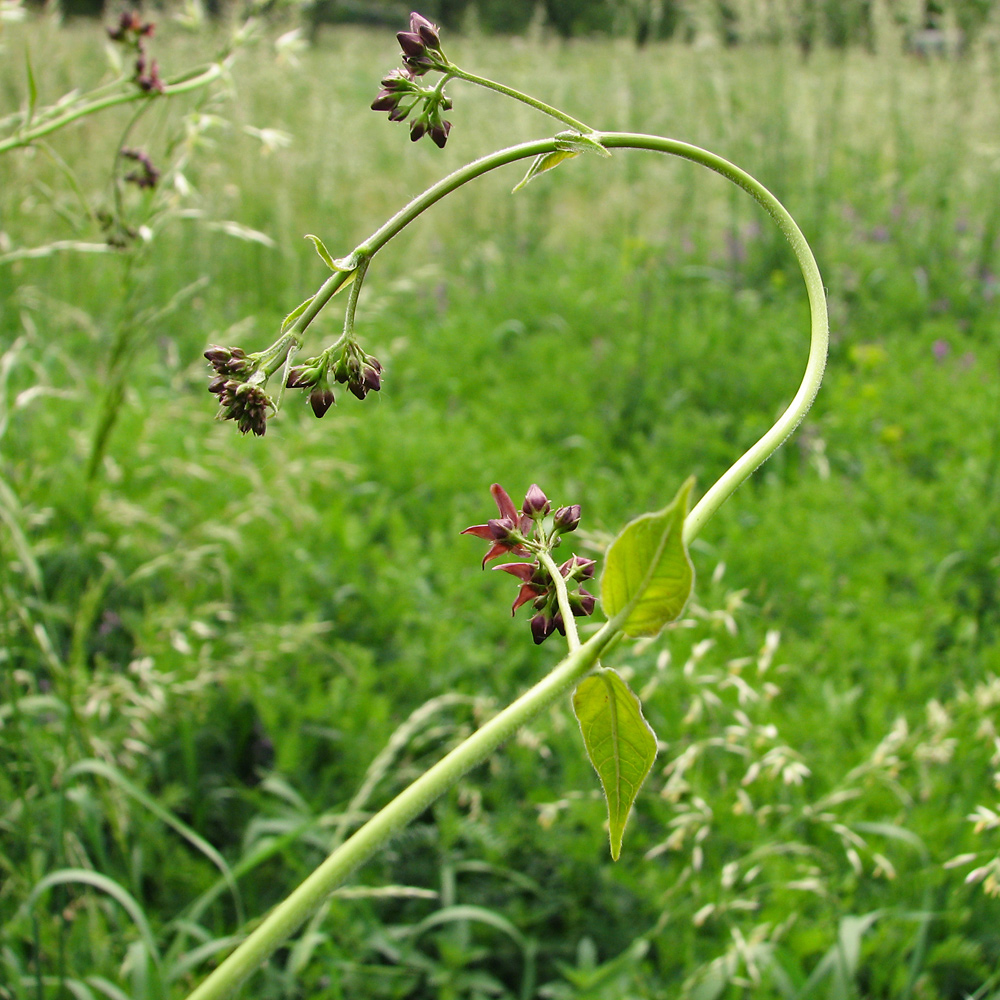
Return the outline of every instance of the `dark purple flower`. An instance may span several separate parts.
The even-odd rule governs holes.
[[[490,489],[501,516],[484,524],[471,526],[463,530],[461,534],[470,534],[491,542],[491,547],[483,559],[483,567],[487,561],[508,552],[517,555],[530,555],[529,551],[523,546],[524,534],[531,530],[531,518],[526,515],[519,515],[508,493],[498,484],[493,484]]]

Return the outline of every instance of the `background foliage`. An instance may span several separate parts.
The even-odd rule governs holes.
[[[395,53],[389,34],[336,27],[307,52],[282,33],[235,67],[231,102],[155,107],[138,136],[154,158],[178,164],[154,193],[131,192],[127,209],[153,236],[128,254],[53,249],[54,243],[102,243],[97,217],[125,117],[111,113],[3,160],[0,190],[0,917],[0,997],[181,998],[241,924],[279,899],[354,824],[553,661],[507,613],[511,581],[478,571],[479,549],[456,533],[490,513],[489,482],[518,491],[537,480],[555,501],[582,503],[591,556],[629,516],[662,506],[691,471],[704,489],[792,394],[804,356],[805,307],[790,254],[750,200],[692,166],[638,154],[579,159],[510,198],[518,170],[456,193],[380,255],[361,298],[360,335],[386,366],[386,391],[362,404],[348,397],[322,421],[292,405],[258,442],[214,422],[201,351],[210,342],[262,345],[323,274],[305,232],[345,252],[444,170],[548,125],[529,110],[456,88],[455,129],[445,151],[415,145],[366,108]],[[492,38],[471,34],[448,44],[460,62],[539,94],[603,127],[665,133],[715,149],[763,179],[802,223],[828,280],[834,337],[828,381],[806,428],[725,507],[696,544],[697,600],[668,636],[615,654],[665,745],[637,805],[620,862],[608,861],[602,797],[566,706],[478,770],[363,872],[252,985],[254,997],[988,997],[998,992],[996,746],[1000,682],[998,288],[998,52],[983,45],[954,61],[819,47],[805,63],[791,50]],[[38,89],[47,101],[106,72],[96,27],[37,21],[3,26],[0,98],[10,111],[25,101],[22,52],[30,46]],[[156,41],[164,70],[214,50],[213,32],[161,28]],[[86,475],[113,371],[129,372],[95,476]],[[128,367],[114,352],[127,331]]]

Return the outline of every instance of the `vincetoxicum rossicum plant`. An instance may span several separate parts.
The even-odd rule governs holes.
[[[382,366],[362,348],[355,331],[356,304],[371,260],[397,233],[450,192],[498,167],[526,159],[532,162],[518,188],[566,160],[589,151],[607,157],[613,149],[641,149],[682,157],[714,170],[746,191],[764,208],[788,239],[804,277],[811,318],[810,348],[805,372],[794,398],[775,424],[712,485],[690,512],[691,478],[664,509],[640,516],[627,525],[608,548],[600,581],[600,604],[607,619],[585,643],[579,637],[574,619],[593,613],[597,601],[581,585],[594,574],[594,561],[574,555],[559,565],[551,553],[580,522],[580,506],[572,503],[555,509],[538,485],[530,486],[520,511],[500,484],[491,488],[500,516],[465,531],[491,543],[482,563],[504,554],[519,560],[498,566],[522,583],[512,609],[532,604],[531,633],[537,643],[557,632],[564,634],[569,651],[551,672],[422,775],[345,841],[247,936],[241,945],[189,996],[189,1000],[216,1000],[229,994],[305,921],[345,877],[522,726],[575,687],[572,701],[588,756],[597,771],[607,798],[611,853],[617,860],[630,808],[654,760],[657,744],[636,696],[616,671],[600,666],[599,656],[621,637],[653,636],[682,613],[695,579],[687,545],[736,488],[774,452],[806,414],[818,390],[826,360],[828,329],[824,290],[817,264],[798,226],[777,199],[754,178],[716,154],[673,139],[643,134],[597,131],[538,100],[461,69],[443,54],[438,27],[414,12],[408,30],[398,33],[403,66],[386,75],[372,106],[394,121],[410,120],[410,136],[415,142],[427,134],[438,147],[446,144],[453,126],[442,115],[453,107],[444,87],[452,80],[465,80],[522,101],[570,127],[555,136],[502,149],[456,170],[418,196],[345,257],[334,259],[318,236],[309,237],[332,273],[322,286],[287,316],[276,341],[262,352],[248,353],[237,347],[211,347],[205,352],[216,373],[209,388],[220,400],[220,419],[233,419],[243,433],[265,434],[267,417],[280,406],[285,389],[303,389],[317,418],[335,403],[333,383],[345,384],[358,399],[381,388]],[[343,331],[334,343],[304,362],[295,361],[307,328],[337,292],[349,287]],[[428,73],[440,74],[433,87],[423,82]],[[268,382],[278,374],[278,391],[268,392]]]

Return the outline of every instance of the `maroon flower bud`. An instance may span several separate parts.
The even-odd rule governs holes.
[[[212,345],[203,353],[207,360],[215,367],[230,360],[232,353],[228,348]]]
[[[363,382],[368,389],[374,391],[379,391],[381,386],[380,373],[373,367],[369,366],[365,366],[363,370]]]
[[[435,62],[425,54],[415,56],[405,55],[403,59],[404,64],[415,77],[423,75],[436,67]]]
[[[371,106],[371,110],[378,111],[392,111],[396,109],[399,99],[398,95],[388,90],[382,90],[377,95]]]
[[[418,34],[426,46],[433,49],[440,49],[440,39],[437,26],[416,12],[412,12],[410,18],[410,32]]]
[[[413,92],[415,88],[413,78],[408,70],[398,68],[393,70],[381,79],[380,84],[384,90],[395,93]]]
[[[577,593],[569,595],[570,606],[575,617],[588,616],[592,614],[596,603],[595,597],[581,587]]]
[[[420,34],[415,32],[398,32],[396,37],[405,56],[414,57],[418,57],[424,55],[426,48],[425,43]]]
[[[509,516],[497,519],[490,519],[487,523],[488,527],[493,538],[498,541],[509,541],[515,529],[515,523]]]
[[[411,141],[418,141],[425,133],[427,129],[426,123],[419,119],[415,119],[410,126],[410,137]]]
[[[554,630],[558,630],[561,635],[565,636],[565,624],[561,613],[557,612],[553,617],[552,624]]]
[[[561,507],[557,509],[554,515],[554,527],[556,532],[561,533],[566,533],[574,530],[578,527],[581,516],[581,508],[579,504],[575,504],[569,506]]]
[[[532,484],[526,494],[522,509],[524,513],[534,518],[547,514],[550,509],[550,503],[541,488],[536,484]]]
[[[208,388],[210,393],[216,394],[220,394],[224,391],[229,380],[225,375],[219,373],[211,382]]]
[[[309,397],[309,402],[316,418],[322,418],[335,401],[334,392],[327,386],[317,386],[311,393]]]
[[[563,563],[560,567],[560,573],[565,579],[584,580],[592,578],[594,574],[595,560],[580,557],[574,554],[570,559]]]
[[[433,142],[440,148],[444,148],[451,129],[451,123],[446,120],[431,126],[428,133]]]
[[[535,615],[530,620],[530,626],[534,643],[537,645],[542,643],[554,630],[554,619],[544,612]]]

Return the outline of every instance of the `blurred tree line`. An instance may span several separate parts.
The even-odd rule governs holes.
[[[202,4],[212,15],[223,15],[229,8],[253,3],[274,12],[297,8],[314,35],[323,24],[364,24],[394,27],[406,23],[411,7],[417,5],[422,13],[452,31],[477,30],[489,34],[520,34],[536,26],[564,38],[600,34],[629,37],[640,45],[654,41],[715,42],[726,45],[796,43],[805,54],[817,46],[845,47],[859,44],[873,51],[899,40],[921,55],[950,54],[977,40],[986,29],[1000,34],[1000,0],[422,0],[411,3],[400,0],[183,0]],[[113,14],[122,6],[169,7],[172,0],[145,3],[116,0],[27,0],[39,5],[55,6],[69,16],[96,16]]]

